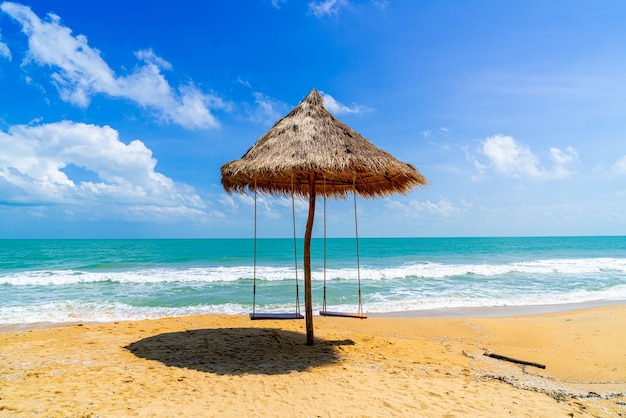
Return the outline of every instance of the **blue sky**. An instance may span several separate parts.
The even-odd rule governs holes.
[[[117,1],[48,0],[0,3],[0,238],[252,237],[253,208],[251,195],[225,195],[220,184],[220,165],[240,157],[270,127],[315,88],[323,92],[326,107],[340,119],[381,148],[416,166],[431,183],[409,194],[376,200],[358,200],[360,236],[626,235],[626,39],[626,4],[622,1],[463,1],[459,2],[380,0]],[[290,198],[259,197],[258,205],[259,237],[289,237],[292,232]],[[352,201],[328,201],[328,231],[331,236],[354,236]],[[307,208],[306,202],[295,200],[298,235],[302,236]],[[321,234],[322,217],[319,211],[314,234]]]

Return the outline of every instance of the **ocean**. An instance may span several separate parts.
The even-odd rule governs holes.
[[[174,239],[106,240],[0,240],[0,325],[89,321],[103,322],[211,313],[228,314],[247,314],[253,310],[253,288],[256,280],[256,312],[293,312],[296,308],[296,282],[302,312],[303,302],[302,239],[297,240],[294,258],[294,239],[258,239],[256,277],[253,260],[254,241],[250,239]],[[354,238],[327,239],[326,279],[328,310],[355,311],[358,301],[358,279],[360,275],[363,308],[366,314],[478,307],[556,305],[569,303],[626,300],[626,237],[604,237],[426,238],[360,238],[359,243],[359,269],[357,269],[356,242]],[[312,239],[313,297],[314,313],[322,307],[324,282],[323,239]]]

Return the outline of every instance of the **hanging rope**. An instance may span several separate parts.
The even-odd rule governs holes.
[[[327,311],[327,262],[327,258],[326,243],[327,239],[326,228],[326,195],[324,195],[324,278],[323,301],[323,308],[319,315],[328,316],[365,319],[367,316],[363,314],[361,285],[360,274],[360,262],[359,247],[358,226],[356,202],[356,178],[353,183],[354,195],[354,211],[356,235],[356,248],[357,268],[358,290],[358,309],[356,313],[335,312]],[[325,178],[324,180],[324,189],[325,187]]]
[[[326,180],[324,176],[324,181],[323,185],[324,189],[323,208],[323,312],[327,312],[327,304],[326,300],[327,286],[326,284],[327,280],[327,249],[326,245],[327,239],[326,231],[327,233],[326,222]]]
[[[295,206],[293,188],[292,189],[292,208],[294,235],[294,250],[295,270],[296,292],[296,312],[278,313],[256,313],[256,306],[257,280],[257,193],[256,180],[255,178],[254,187],[254,241],[253,250],[254,254],[253,271],[253,310],[251,315],[251,319],[256,320],[262,320],[267,319],[276,320],[305,319],[300,313],[299,292],[297,259],[296,238],[295,213]]]
[[[292,209],[293,231],[294,253],[295,276],[296,286],[296,313],[300,314],[299,289],[298,273],[297,252],[296,228],[295,213],[295,203],[293,183],[293,176],[291,179],[291,187]]]
[[[254,229],[253,258],[254,259],[253,266],[253,317],[256,313],[255,307],[256,309],[256,278],[257,256],[257,196],[256,177],[254,183]]]
[[[358,223],[357,215],[356,194],[356,187],[354,183],[353,195],[354,197],[354,211],[355,225],[356,247],[357,268],[358,290],[358,309],[357,313],[360,315],[363,315],[362,300],[361,284],[360,273],[360,263],[359,246]]]

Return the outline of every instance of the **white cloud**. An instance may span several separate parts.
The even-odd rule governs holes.
[[[280,5],[283,3],[286,3],[287,0],[271,0],[271,2],[272,6],[278,9],[280,9]]]
[[[232,195],[223,193],[218,199],[218,202],[223,205],[231,209],[236,210],[239,208],[239,205],[235,200]]]
[[[347,114],[358,114],[366,112],[371,111],[371,109],[365,106],[360,106],[353,103],[352,106],[347,106],[339,102],[333,97],[329,94],[322,92],[320,92],[324,102],[324,106],[327,110],[336,115]]]
[[[378,8],[382,10],[384,10],[388,7],[388,3],[390,3],[386,0],[372,0],[372,4]]]
[[[446,127],[442,127],[434,131],[432,130],[425,130],[421,132],[422,137],[426,139],[428,144],[432,146],[445,152],[450,151],[451,147],[449,141],[450,136],[449,133],[449,129]]]
[[[621,157],[616,161],[616,163],[611,166],[611,170],[614,174],[621,175],[626,175],[626,155]]]
[[[0,147],[3,151],[0,155],[0,202],[6,205],[64,205],[71,211],[91,211],[101,207],[116,208],[126,216],[130,213],[143,217],[203,216],[204,203],[191,186],[178,183],[155,170],[157,162],[148,148],[139,139],[126,144],[120,141],[117,131],[107,126],[98,126],[64,121],[56,123],[31,126],[21,125],[11,127],[7,133],[0,132]],[[70,167],[88,174],[90,179],[80,178]]]
[[[309,12],[313,14],[316,17],[321,18],[321,17],[338,15],[342,9],[355,5],[356,1],[351,4],[350,0],[320,0],[316,1],[309,1],[308,6]],[[388,0],[370,0],[369,4],[383,12],[388,6]],[[361,4],[366,2],[360,2]]]
[[[222,194],[218,200],[228,211],[238,211],[240,207],[240,204],[250,207],[254,207],[255,203],[255,199],[254,194],[246,193],[236,193],[232,194]],[[260,193],[256,197],[256,206],[257,214],[259,217],[263,216],[268,218],[272,218],[276,219],[281,217],[280,213],[274,208],[277,199]]]
[[[579,161],[577,153],[571,145],[563,151],[557,148],[553,147],[550,148],[550,155],[553,165],[551,177],[559,179],[562,179],[570,177],[575,174],[575,171],[570,168]]]
[[[61,24],[59,16],[51,13],[43,21],[28,7],[14,3],[5,2],[0,5],[0,9],[17,21],[22,25],[22,31],[28,38],[29,47],[25,63],[33,62],[52,69],[51,80],[58,90],[62,99],[77,106],[88,107],[92,96],[99,94],[105,94],[113,97],[130,99],[142,107],[154,110],[165,122],[172,122],[191,129],[215,128],[220,125],[210,110],[226,108],[227,104],[214,94],[204,93],[192,83],[173,89],[163,75],[162,70],[171,70],[172,66],[150,50],[142,50],[135,53],[137,59],[143,63],[130,74],[125,76],[117,75],[102,58],[99,50],[89,46],[87,38],[83,35],[73,36],[71,29]]]
[[[256,123],[269,124],[273,124],[282,117],[290,110],[290,106],[279,100],[275,99],[257,91],[253,91],[254,103],[243,103],[243,112],[245,112],[244,118]],[[236,79],[240,84],[252,90],[252,86],[250,82],[239,77]]]
[[[272,124],[285,115],[285,113],[289,110],[289,106],[280,101],[267,96],[259,92],[254,92],[253,94],[255,101],[255,105],[248,110],[248,117],[251,121],[259,123]]]
[[[570,177],[575,173],[571,167],[578,162],[578,155],[572,147],[567,147],[564,151],[554,147],[550,148],[550,158],[552,162],[552,166],[549,170],[541,166],[539,159],[527,145],[517,143],[512,136],[495,135],[483,141],[481,152],[488,159],[488,163],[484,164],[477,160],[473,161],[481,176],[487,169],[491,169],[497,174],[518,178],[527,178],[540,180],[551,179],[562,179]]]
[[[482,151],[489,160],[494,170],[500,174],[507,174],[516,177],[526,176],[535,177],[539,177],[538,159],[531,151],[528,147],[516,143],[512,137],[508,136],[495,135],[486,139],[483,143]]]
[[[464,207],[455,206],[449,199],[445,199],[441,198],[438,202],[432,202],[429,200],[422,202],[415,200],[411,202],[411,208],[432,213],[437,214],[444,217],[448,217],[464,212],[466,208]]]
[[[348,4],[348,0],[326,0],[324,1],[319,1],[317,2],[313,1],[308,4],[309,10],[313,15],[317,17],[330,16],[338,14],[340,10]]]
[[[259,216],[263,216],[268,218],[277,219],[281,218],[281,213],[276,209],[275,204],[275,200],[268,196],[262,195],[258,195],[256,205],[257,203],[257,210]]]
[[[429,200],[423,201],[413,200],[407,205],[395,200],[391,200],[386,204],[392,211],[402,211],[405,217],[412,218],[420,216],[425,212],[448,218],[465,212],[473,207],[473,205],[461,199],[460,205],[454,205],[448,198],[440,198],[439,202],[433,202]]]
[[[264,217],[274,219],[279,219],[285,217],[292,218],[292,200],[290,196],[274,196],[258,193],[256,199],[257,212],[259,217]],[[245,207],[253,208],[255,203],[254,193],[235,193],[233,194],[223,194],[218,198],[218,202],[229,212],[238,212],[242,204]],[[296,197],[293,202],[295,212],[297,216],[305,216],[308,212],[308,200]]]
[[[3,42],[2,41],[2,36],[0,31],[0,57],[3,57],[11,61],[12,57],[10,50],[7,44]]]
[[[244,86],[245,86],[251,89],[252,88],[251,83],[247,80],[245,80],[238,76],[237,81]]]

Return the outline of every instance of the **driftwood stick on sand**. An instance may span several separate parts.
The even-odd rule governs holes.
[[[495,353],[485,352],[484,355],[492,358],[511,362],[524,365],[527,365],[543,369],[547,367],[543,364],[521,360],[501,355]]]

